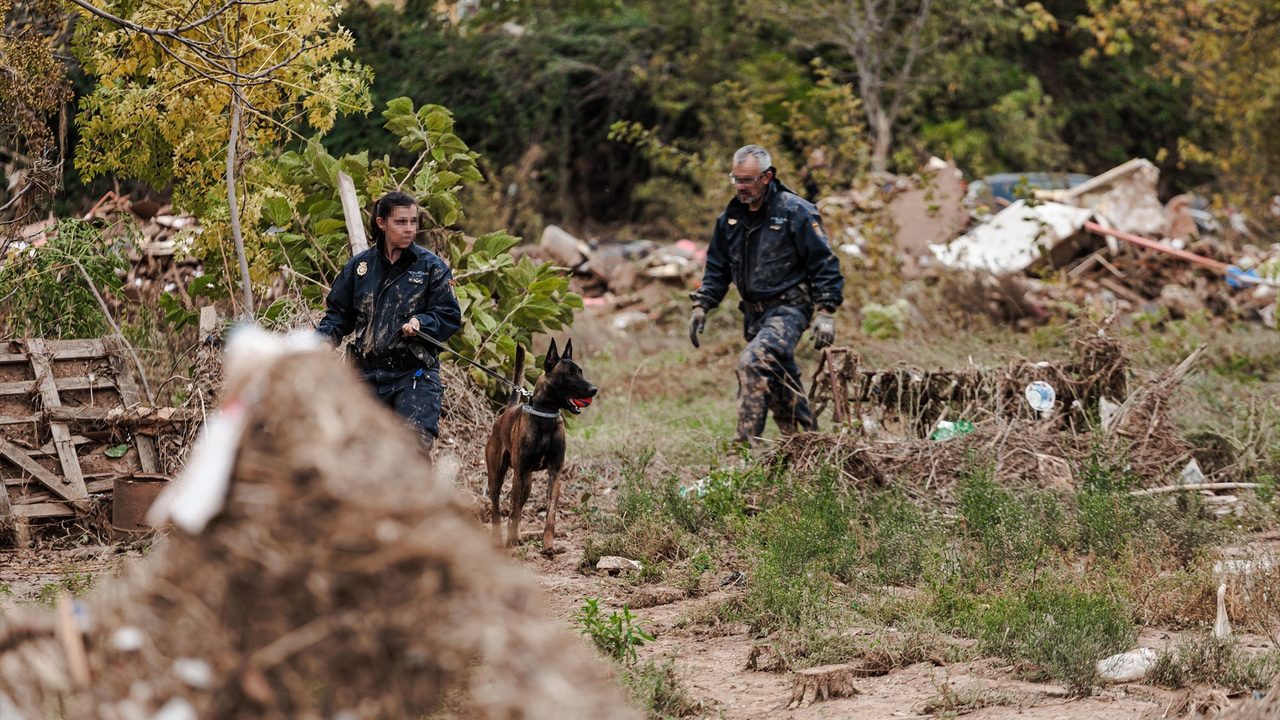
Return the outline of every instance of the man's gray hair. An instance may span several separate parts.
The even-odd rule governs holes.
[[[748,157],[755,158],[758,164],[758,171],[762,173],[766,171],[772,166],[771,155],[766,149],[758,145],[752,144],[741,147],[733,154],[733,164],[736,165],[746,160]]]

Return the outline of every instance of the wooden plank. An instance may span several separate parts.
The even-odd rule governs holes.
[[[44,341],[48,356],[52,360],[67,360],[105,358],[109,351],[102,339],[93,339],[53,340]],[[28,343],[28,353],[32,349]]]
[[[38,503],[40,504],[18,505],[13,507],[14,516],[18,518],[63,517],[74,517],[77,513],[73,507],[63,503]]]
[[[353,256],[358,254],[368,249],[369,245],[366,235],[356,189],[351,177],[340,170],[337,174],[338,189],[345,222],[349,237],[350,248]]]
[[[47,419],[67,422],[110,423],[116,425],[155,425],[185,422],[199,418],[199,411],[188,408],[154,407],[140,405],[128,409],[100,407],[69,407],[65,406],[48,410],[43,416]],[[7,419],[0,417],[0,424],[4,424]],[[23,421],[23,418],[10,418],[14,421]],[[29,420],[39,420],[39,416]]]
[[[104,358],[107,353],[102,341],[97,339],[87,340],[52,340],[46,341],[50,360],[71,360]],[[13,364],[30,362],[28,353],[0,353],[0,364]]]
[[[60,465],[68,484],[61,489],[65,490],[69,487],[71,495],[66,499],[73,500],[86,499],[88,495],[74,445],[71,441],[71,433],[66,423],[61,421],[50,421],[49,428],[55,444]],[[25,341],[34,376],[38,385],[43,406],[46,411],[62,406],[44,339],[30,338]]]
[[[33,380],[6,382],[0,383],[0,396],[29,395],[36,393],[37,383]]]
[[[132,369],[124,359],[124,349],[118,339],[112,338],[107,347],[110,351],[109,362],[115,376],[116,387],[126,409],[136,407],[140,404],[138,389],[133,376]],[[159,465],[154,438],[145,435],[134,433],[134,441],[138,454],[141,471],[145,473],[155,473],[159,471]]]
[[[109,378],[93,377],[77,377],[73,378],[54,378],[58,392],[85,390],[115,389],[117,385]],[[0,383],[0,396],[21,395],[28,395],[38,393],[38,382],[33,380]]]
[[[115,479],[120,473],[99,473],[86,476],[86,487],[90,494],[106,492],[113,490]],[[7,477],[2,479],[3,485],[11,487],[22,487],[30,484],[29,479]],[[38,491],[34,493],[29,491],[21,497],[29,497],[46,498],[51,501],[56,500],[56,497],[48,493]],[[10,498],[12,502],[16,502],[20,498]]]
[[[57,476],[30,458],[25,450],[0,437],[0,454],[29,475],[50,489],[61,498],[72,501],[81,501],[87,499],[88,494],[82,477],[78,487],[72,484],[65,478]]]
[[[13,514],[12,512],[11,501],[6,484],[0,482],[0,526],[9,525],[12,521]]]
[[[37,423],[42,419],[40,415],[33,415],[23,416],[0,416],[0,425],[33,424]]]

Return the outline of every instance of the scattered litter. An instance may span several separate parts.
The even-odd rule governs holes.
[[[929,437],[930,440],[939,441],[946,440],[973,432],[975,428],[973,424],[966,420],[953,421],[942,420],[937,423],[937,428]]]
[[[1225,605],[1225,596],[1227,588],[1225,582],[1221,582],[1217,591],[1217,606],[1216,617],[1213,632],[1214,637],[1220,640],[1225,640],[1231,637],[1232,631]]]
[[[207,661],[197,658],[184,657],[175,659],[173,665],[173,673],[175,677],[185,684],[198,689],[206,689],[212,686],[214,678],[213,670]]]
[[[121,652],[134,652],[140,650],[145,643],[146,636],[142,630],[133,626],[123,626],[114,631],[110,638],[110,645],[112,649]]]
[[[1026,400],[1032,409],[1042,416],[1046,416],[1052,412],[1056,401],[1056,393],[1053,386],[1043,381],[1034,381],[1026,386],[1024,393]]]
[[[1111,683],[1126,683],[1139,681],[1146,677],[1154,666],[1159,654],[1152,648],[1144,647],[1111,656],[1099,661],[1096,665],[1096,670],[1101,680]]]
[[[198,720],[198,715],[195,709],[187,700],[179,697],[173,698],[152,716],[150,720]]]
[[[1207,482],[1207,480],[1201,469],[1197,460],[1193,456],[1183,468],[1180,473],[1178,483],[1187,485],[1200,484]]]

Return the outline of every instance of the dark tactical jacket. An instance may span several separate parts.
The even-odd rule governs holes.
[[[435,364],[437,351],[424,340],[404,337],[400,328],[413,317],[417,317],[422,330],[443,343],[461,327],[461,312],[451,287],[452,273],[444,261],[426,249],[413,244],[403,251],[395,264],[388,262],[379,244],[357,255],[348,262],[333,285],[327,299],[327,311],[316,330],[336,344],[354,331],[359,333],[351,345],[358,366],[364,369],[408,370]]]
[[[807,287],[808,299],[804,304],[833,308],[841,305],[844,280],[841,274],[838,260],[831,250],[816,207],[791,191],[775,178],[767,190],[762,221],[756,228],[749,227],[749,211],[747,206],[734,197],[717,220],[707,256],[702,286],[692,294],[694,302],[707,309],[717,307],[725,296],[730,280],[736,285],[747,307],[786,298],[789,303]]]

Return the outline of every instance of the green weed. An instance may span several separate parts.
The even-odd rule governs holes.
[[[655,639],[653,635],[649,634],[633,622],[635,618],[627,607],[623,607],[621,614],[615,611],[605,618],[599,607],[599,599],[589,597],[575,616],[575,620],[580,627],[582,633],[588,635],[599,649],[612,658],[629,665],[635,663],[637,659],[636,649]]]
[[[55,605],[60,594],[65,592],[77,597],[83,596],[94,585],[94,576],[87,573],[68,573],[58,580],[43,585],[37,593],[36,602],[47,607],[51,607]]]
[[[662,720],[687,717],[697,714],[703,710],[703,703],[693,697],[680,681],[671,659],[660,663],[650,660],[642,664],[628,668],[623,675],[623,682],[633,702],[644,710],[649,720]]]
[[[1126,649],[1136,635],[1128,610],[1122,602],[1111,595],[1083,590],[1066,581],[998,597],[978,614],[976,631],[980,651],[1010,659],[1027,661],[1044,666],[1051,676],[1065,683],[1073,693],[1086,694],[1096,681],[1096,660]]]
[[[1209,634],[1184,639],[1158,657],[1149,677],[1151,683],[1173,688],[1180,688],[1202,684],[1207,684],[1225,687],[1233,691],[1244,691],[1268,688],[1280,670],[1280,652],[1273,650],[1261,654],[1251,655],[1243,652],[1234,639],[1218,639]]]

